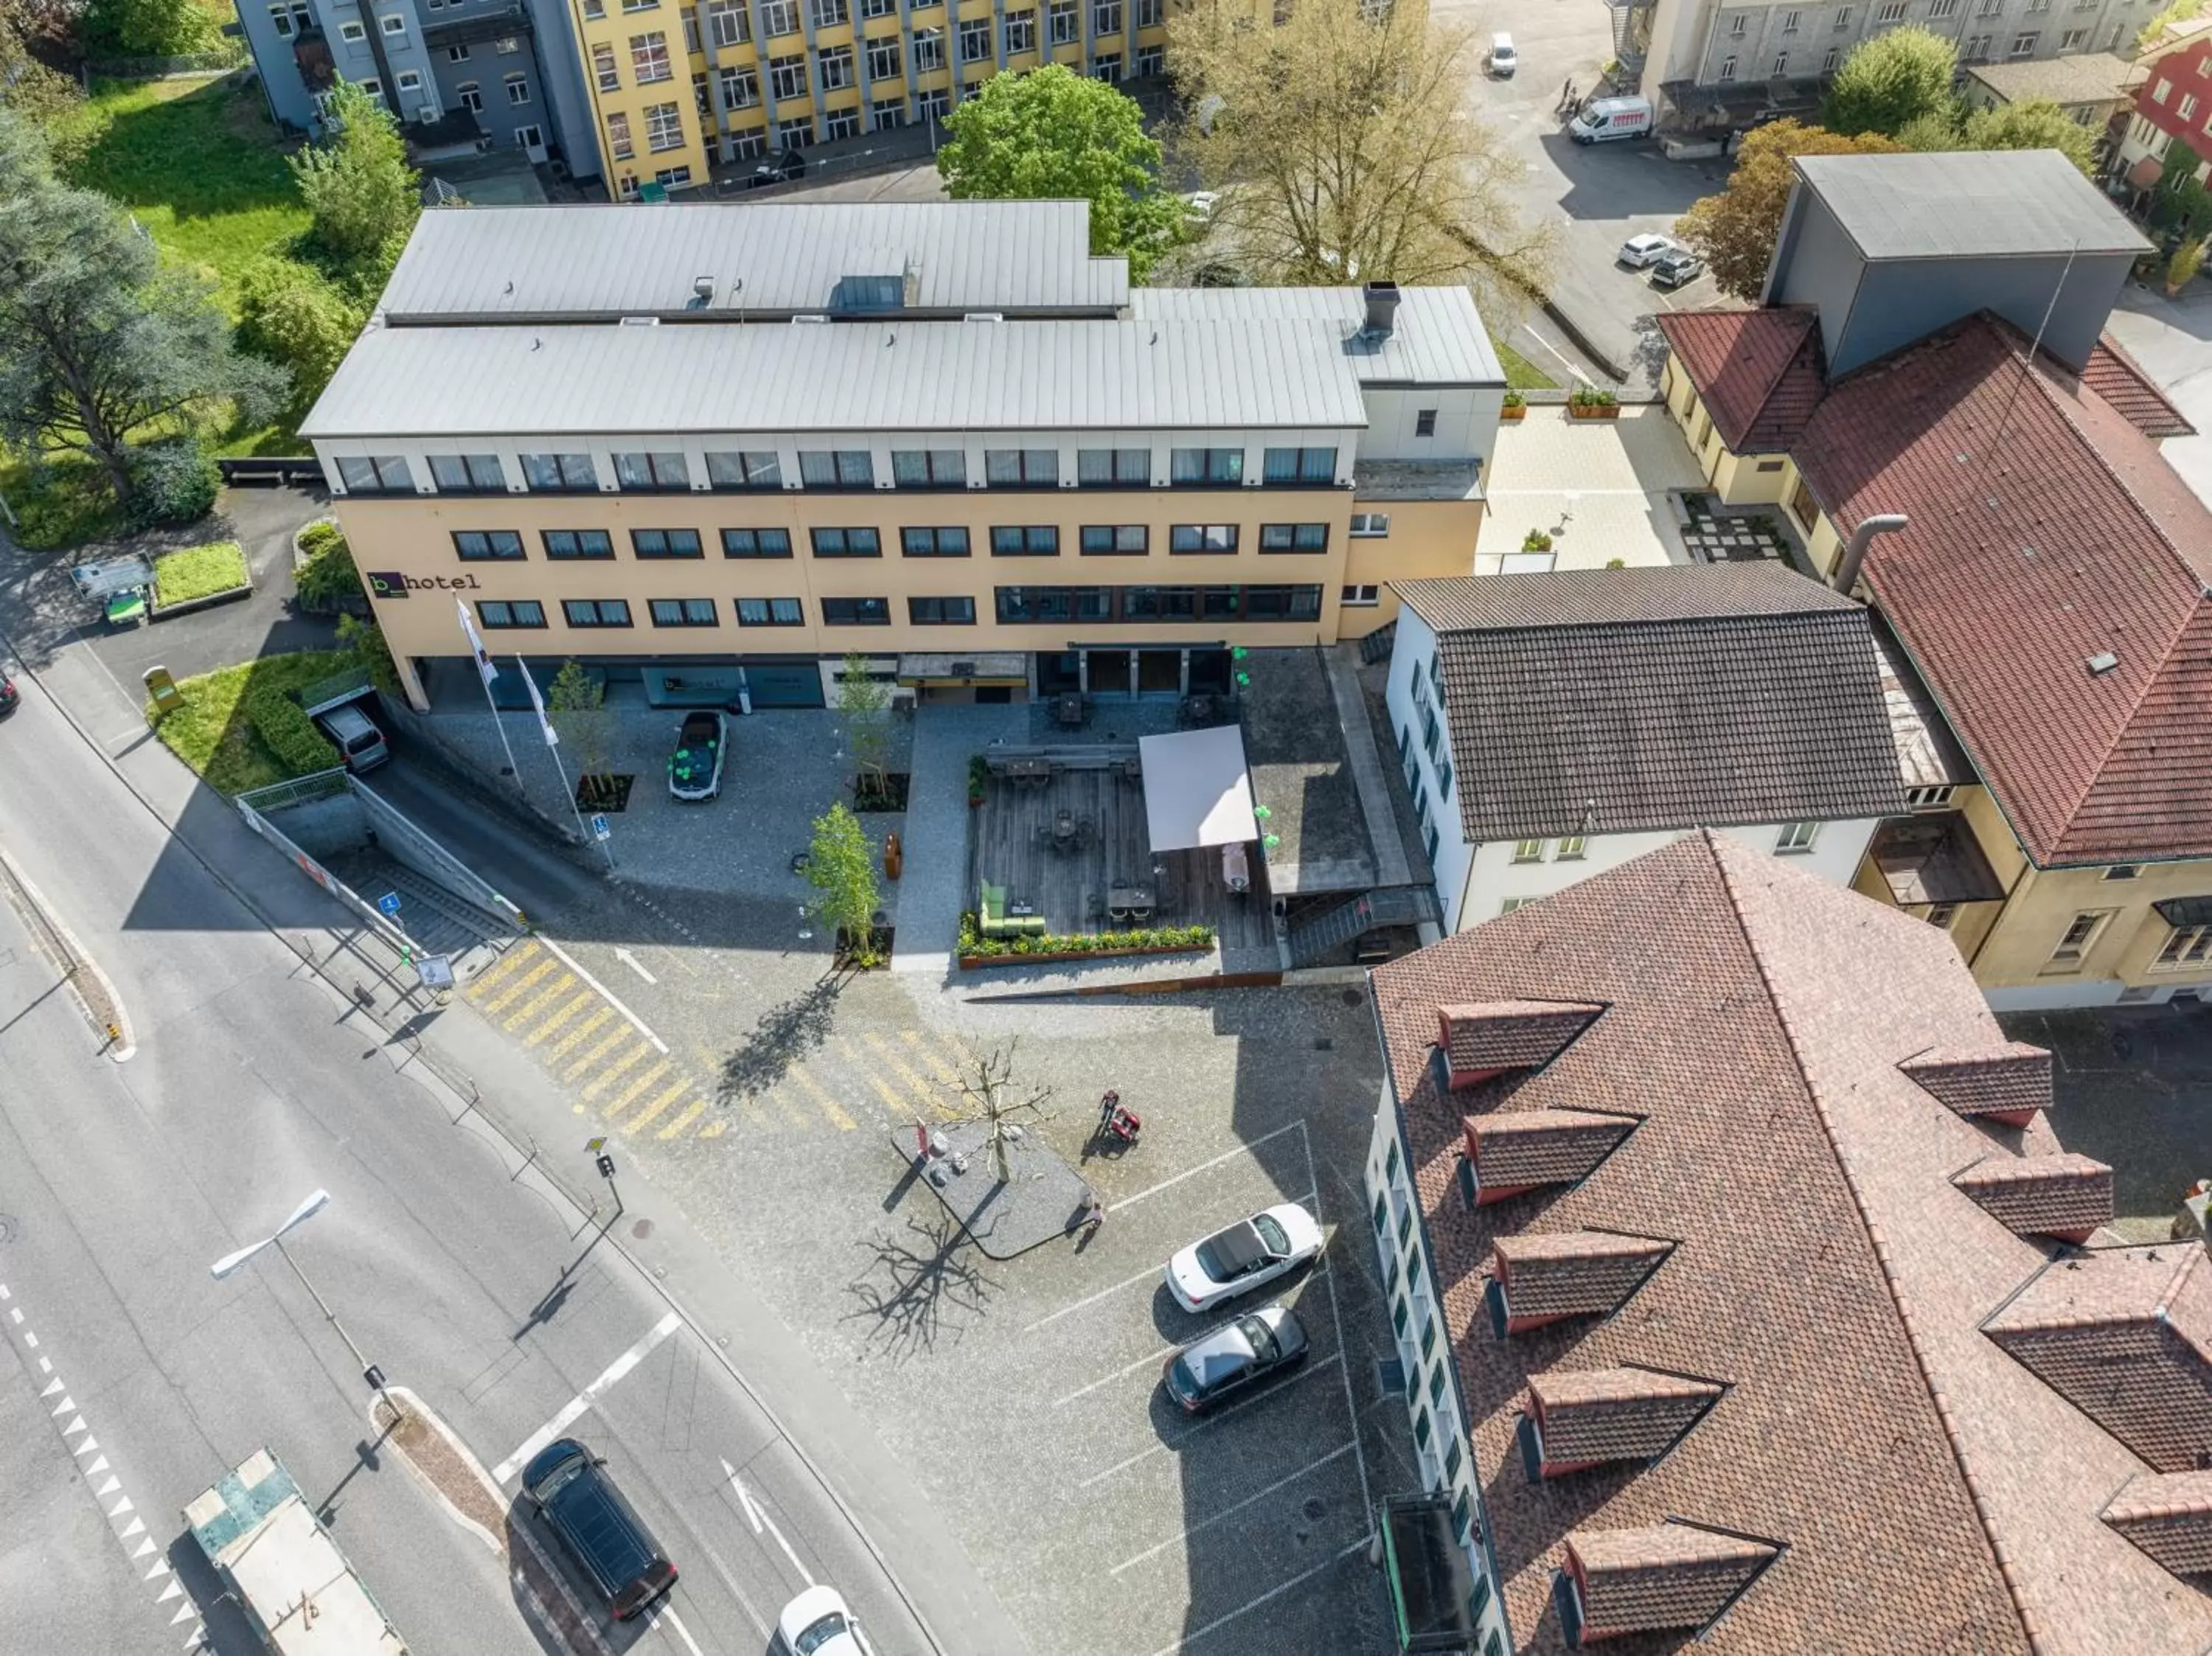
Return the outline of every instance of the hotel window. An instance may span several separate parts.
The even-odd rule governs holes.
[[[819,558],[876,558],[881,555],[880,531],[872,527],[830,527],[812,529],[810,532],[813,555]]]
[[[618,599],[568,599],[562,602],[564,618],[571,628],[629,628],[632,623],[628,601]]]
[[[965,558],[970,555],[969,530],[961,526],[925,527],[903,527],[901,531],[902,555],[912,558]]]
[[[824,597],[819,600],[823,624],[829,626],[879,626],[890,624],[890,617],[888,599],[882,597]]]
[[[1170,552],[1176,555],[1230,555],[1237,551],[1239,534],[1238,525],[1231,524],[1209,524],[1206,525],[1174,525],[1170,531]]]
[[[1784,824],[1778,833],[1775,848],[1778,853],[1801,853],[1813,849],[1820,826],[1818,822],[1801,821]]]
[[[1058,451],[1051,449],[1028,449],[1021,450],[986,450],[986,481],[991,487],[1055,486],[1058,481]]]
[[[1379,585],[1375,584],[1346,585],[1340,591],[1340,603],[1342,607],[1374,607],[1379,605]]]
[[[336,462],[341,481],[348,493],[412,492],[413,487],[407,461],[400,456],[338,458]]]
[[[770,58],[769,63],[771,90],[775,98],[781,100],[803,98],[809,95],[804,55],[792,55]]]
[[[710,0],[707,13],[709,35],[716,47],[725,47],[744,43],[750,39],[750,19],[743,0]]]
[[[1079,37],[1079,16],[1075,0],[1052,0],[1048,14],[1050,40],[1054,45],[1076,44]]]
[[[789,531],[781,528],[724,528],[720,532],[725,557],[732,558],[788,559],[793,556],[793,547]]]
[[[2212,958],[2212,925],[2175,926],[2156,958],[2154,964],[2161,968],[2197,965]]]
[[[820,49],[817,54],[822,87],[827,91],[848,88],[854,83],[853,52],[849,45]]]
[[[584,530],[546,530],[540,532],[545,556],[550,560],[571,561],[611,561],[614,555],[610,533],[604,530],[587,529]]]
[[[2050,956],[2050,963],[2056,966],[2078,966],[2084,959],[2109,916],[2109,911],[2077,913],[2072,919]]]
[[[757,490],[774,489],[781,488],[780,459],[775,451],[708,452],[705,456],[710,487],[718,490]]]
[[[605,117],[611,156],[617,160],[630,160],[635,153],[628,115],[622,112],[612,112]]]
[[[1033,9],[1007,13],[1005,21],[1005,50],[1009,56],[1035,50],[1036,45],[1036,14]]]
[[[1006,623],[1044,623],[1107,621],[1112,615],[1112,589],[1102,586],[1001,586],[994,589],[997,619]]]
[[[1206,618],[1237,614],[1236,602],[1241,597],[1241,612],[1247,620],[1310,620],[1319,617],[1322,590],[1318,585],[1268,585],[1206,589]]]
[[[526,555],[520,533],[510,531],[465,531],[453,532],[452,537],[459,557],[465,561],[523,560]]]
[[[526,74],[517,72],[503,76],[503,84],[508,103],[514,106],[528,106],[532,100]]]
[[[621,488],[635,491],[666,491],[689,489],[688,464],[681,452],[619,452],[613,457]]]
[[[738,598],[735,602],[738,624],[742,627],[785,627],[803,625],[803,605],[799,598]]]
[[[459,456],[432,456],[429,462],[434,480],[441,493],[482,493],[503,492],[505,487],[501,464],[495,455],[473,454]]]
[[[1387,537],[1389,533],[1390,519],[1388,513],[1355,513],[1351,517],[1348,533],[1354,537]]]
[[[719,626],[719,610],[714,600],[703,598],[653,599],[649,601],[649,613],[653,624],[658,628],[700,628]]]
[[[944,33],[941,27],[915,30],[914,36],[914,58],[916,73],[922,73],[942,70],[945,66]],[[925,110],[933,105],[936,115],[941,119],[945,112],[945,99],[941,91],[921,95]]]
[[[967,595],[945,597],[916,597],[907,599],[910,623],[917,625],[973,625],[975,621],[975,600]]]
[[[901,488],[959,488],[966,486],[964,452],[954,450],[894,451],[892,456],[895,486]]]
[[[1171,482],[1177,486],[1233,486],[1241,482],[1243,452],[1240,448],[1219,447],[1216,448],[1177,448],[1171,451]]]
[[[1149,531],[1146,525],[1084,525],[1080,532],[1080,551],[1083,555],[1145,555],[1149,550]]]
[[[962,20],[959,27],[960,56],[963,64],[980,62],[991,57],[991,23],[988,18]]]
[[[588,492],[597,490],[596,471],[591,457],[588,453],[544,454],[525,453],[520,458],[527,488],[535,492]]]
[[[799,15],[796,0],[762,0],[761,11],[763,35],[772,39],[795,33],[799,29]]]
[[[1547,841],[1540,838],[1519,840],[1516,842],[1511,859],[1516,864],[1538,863],[1543,861]]]
[[[1336,476],[1337,450],[1334,447],[1271,447],[1264,451],[1263,480],[1267,484],[1305,483],[1333,484]]]
[[[649,106],[644,111],[649,151],[664,152],[683,147],[684,140],[679,106],[677,103],[670,102]]]
[[[757,69],[752,65],[724,67],[719,71],[720,94],[726,108],[738,109],[756,106],[761,101]]]
[[[869,39],[866,48],[868,72],[871,81],[883,81],[898,78],[902,73],[901,42],[896,35]],[[879,115],[878,124],[883,124]]]
[[[802,481],[807,488],[868,488],[873,486],[872,459],[868,449],[838,451],[801,451],[799,454]]]
[[[634,555],[640,559],[691,559],[703,556],[702,538],[698,531],[686,528],[655,529],[641,529],[630,531]]]
[[[1147,447],[1129,447],[1112,449],[1079,449],[1078,453],[1078,484],[1083,488],[1142,487],[1150,484],[1151,452]]]
[[[1328,543],[1328,525],[1325,523],[1305,524],[1263,524],[1261,527],[1260,549],[1263,553],[1288,553],[1315,554],[1327,552]]]
[[[618,64],[612,43],[601,42],[592,45],[592,53],[596,82],[599,91],[619,91],[621,84]]]
[[[1057,526],[1053,525],[994,525],[990,532],[993,556],[1056,556],[1059,551]]]
[[[542,604],[531,600],[480,600],[477,604],[478,623],[486,630],[521,629],[543,629],[547,623]]]

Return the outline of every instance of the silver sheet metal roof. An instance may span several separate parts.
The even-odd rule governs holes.
[[[542,327],[369,328],[357,342],[301,429],[309,438],[635,433],[1245,428],[1359,428],[1368,423],[1358,379],[1328,330],[1266,323],[1035,320],[674,326],[608,324]]]
[[[1139,288],[1129,293],[1130,314],[1140,318],[1184,321],[1304,320],[1333,326],[1340,340],[1340,349],[1365,384],[1504,385],[1504,373],[1473,300],[1464,288],[1428,287],[1402,288],[1391,335],[1379,341],[1361,337],[1366,302],[1359,287],[1335,288]]]
[[[914,308],[953,312],[1001,311],[1112,312],[1127,301],[1127,260],[1091,257],[1086,202],[1006,202],[700,203],[666,207],[611,204],[446,209],[422,215],[380,301],[387,320],[402,323],[614,318],[648,314],[739,318],[747,312],[828,311],[844,278],[915,276]],[[702,305],[693,289],[701,276],[714,280],[713,299]]]
[[[1797,157],[1796,169],[1869,259],[2137,252],[2149,246],[2109,202],[2057,150]]]

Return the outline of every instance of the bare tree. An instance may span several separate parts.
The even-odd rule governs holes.
[[[984,1123],[987,1135],[980,1149],[990,1154],[995,1180],[1001,1185],[1012,1182],[1010,1144],[1022,1137],[1027,1123],[1040,1123],[1052,1118],[1043,1107],[1053,1094],[1050,1086],[1034,1086],[1022,1097],[1012,1091],[1014,1063],[1019,1043],[1018,1036],[1005,1046],[973,1060],[973,1076],[962,1075],[961,1094],[972,1107],[963,1119]]]
[[[1390,6],[1372,18],[1360,0],[1301,0],[1273,27],[1240,0],[1202,0],[1170,17],[1168,63],[1188,117],[1176,133],[1176,149],[1219,195],[1196,258],[1203,264],[1211,249],[1250,279],[1264,284],[1336,285],[1358,279],[1388,279],[1404,284],[1470,283],[1493,327],[1500,327],[1546,284],[1557,240],[1549,225],[1524,221],[1516,199],[1524,167],[1462,105],[1480,55],[1468,27],[1431,20],[1425,7]]]
[[[895,1356],[933,1349],[947,1307],[958,1313],[981,1313],[996,1283],[983,1273],[963,1225],[942,1211],[930,1219],[908,1218],[912,1242],[883,1233],[860,1244],[873,1256],[870,1266],[847,1288],[859,1307],[851,1315],[873,1317],[876,1325],[871,1335]]]

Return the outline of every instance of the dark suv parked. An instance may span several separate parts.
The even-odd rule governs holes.
[[[635,1616],[675,1583],[678,1573],[605,1471],[605,1463],[575,1440],[562,1439],[549,1446],[532,1459],[523,1472],[523,1490],[622,1621]]]
[[[802,151],[795,146],[788,146],[769,158],[757,164],[750,177],[749,188],[759,188],[796,180],[806,175],[806,163]]]

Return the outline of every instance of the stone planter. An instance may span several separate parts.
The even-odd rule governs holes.
[[[1566,410],[1570,419],[1588,421],[1616,420],[1620,417],[1620,409],[1619,404],[1589,405],[1568,403]]]
[[[1210,952],[1211,944],[1206,947],[1188,946],[1167,949],[1124,948],[1046,953],[1009,953],[999,955],[960,954],[957,958],[962,969],[973,970],[1002,967],[1079,961],[1142,955],[1197,955]]]

